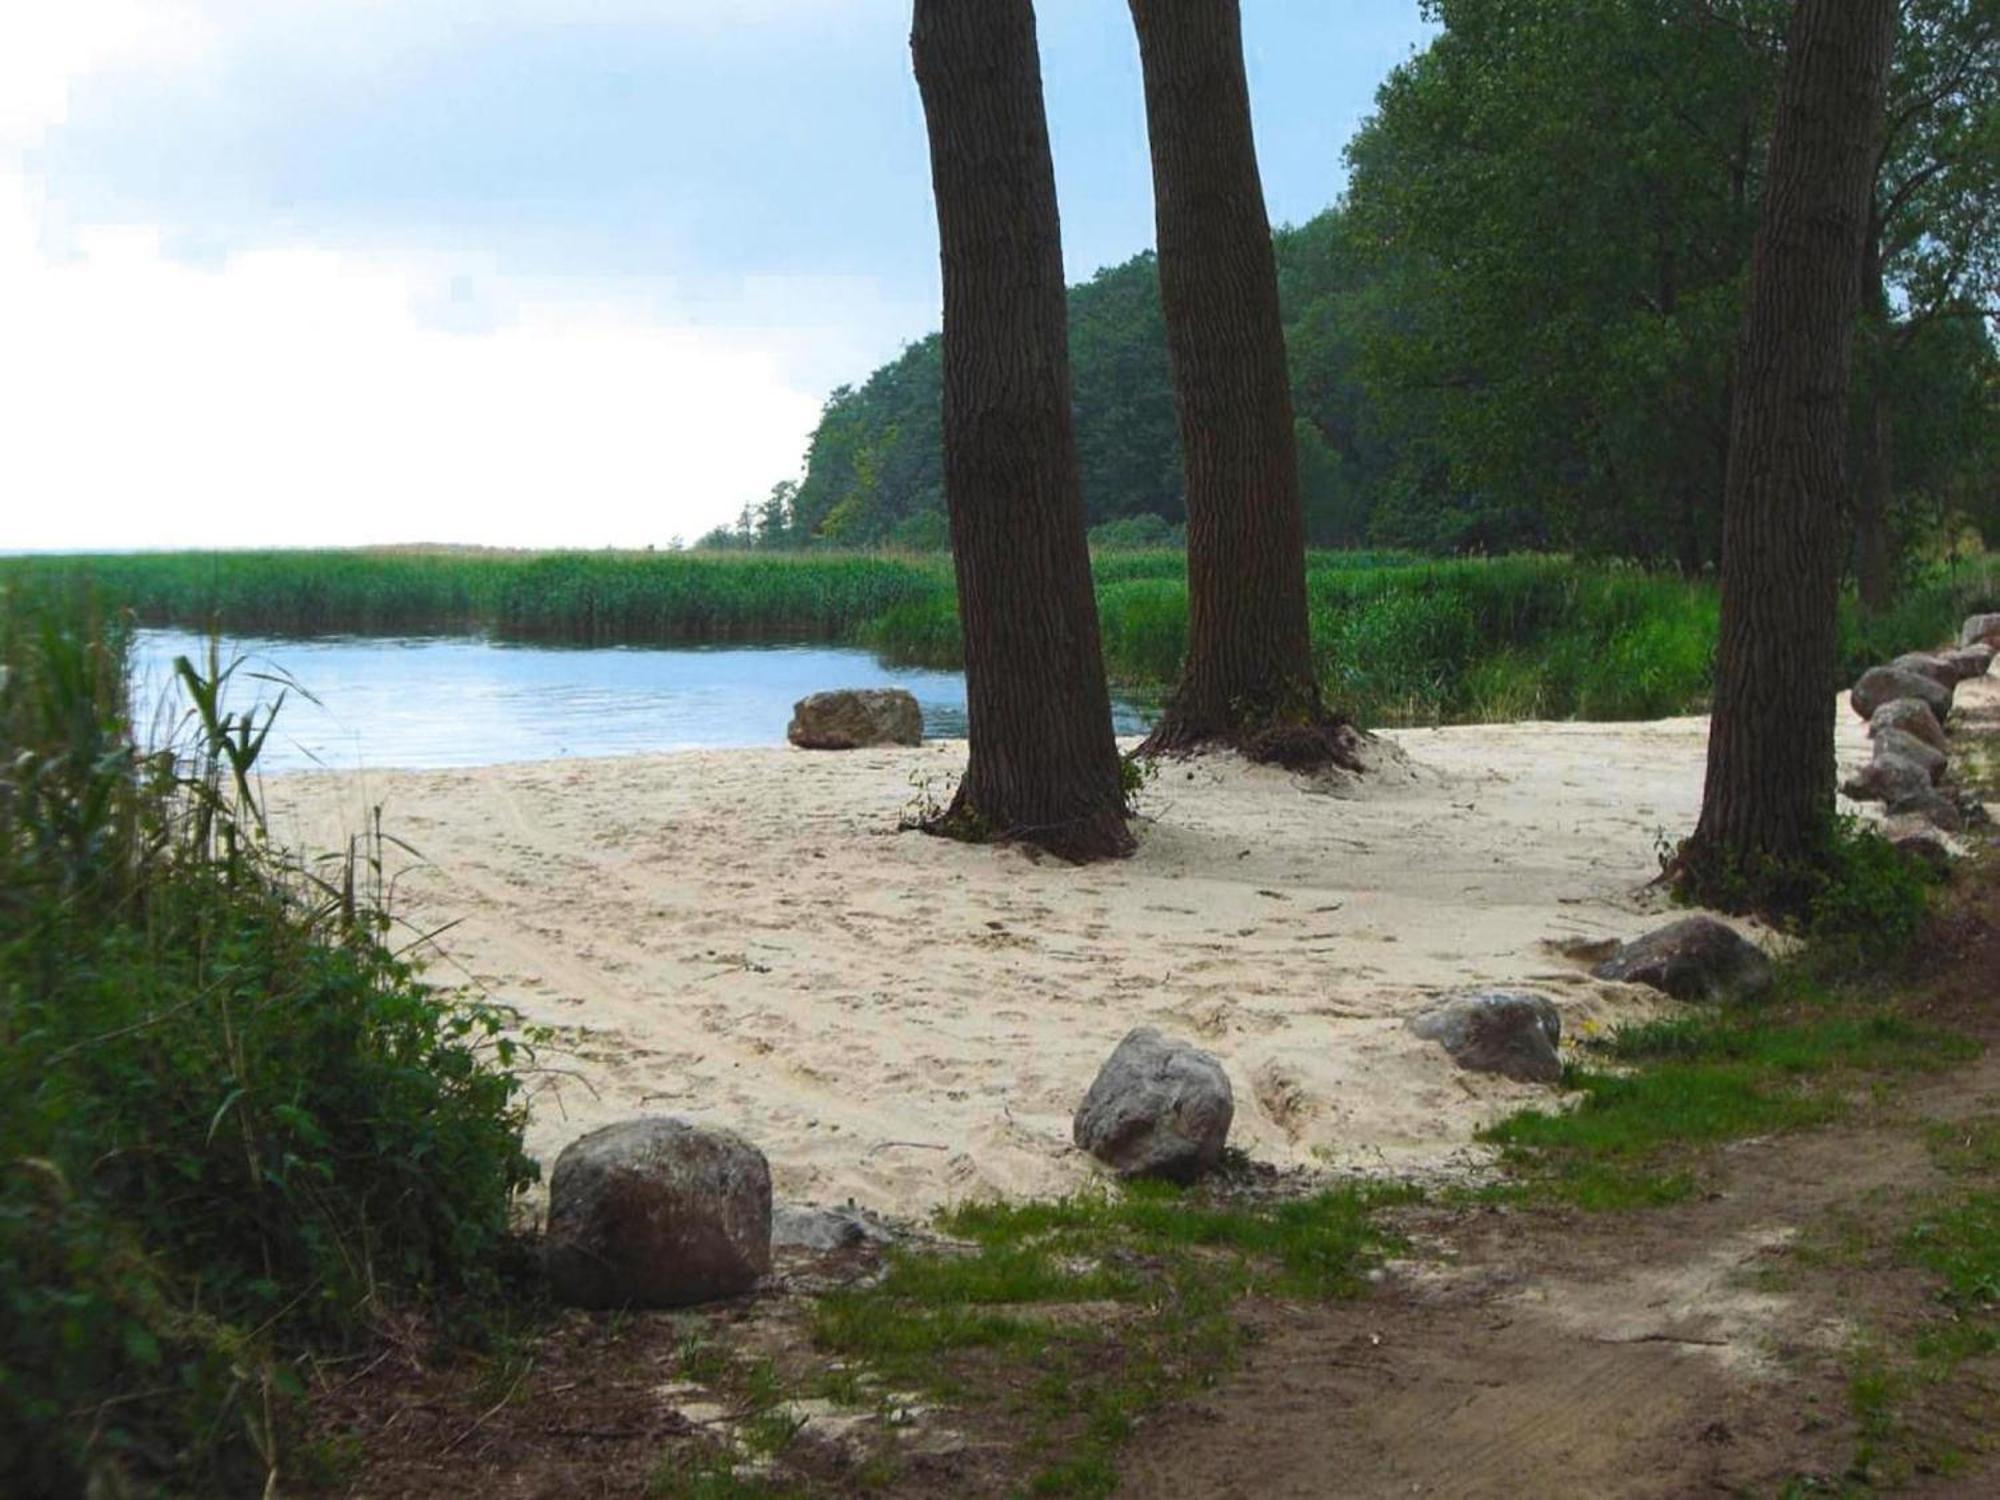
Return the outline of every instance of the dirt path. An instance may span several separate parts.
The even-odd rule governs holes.
[[[1121,1496],[1370,1497],[1661,1497],[1710,1494],[1840,1493],[1858,1443],[1847,1394],[1856,1343],[1921,1318],[1930,1297],[1925,1278],[1872,1253],[1942,1181],[1923,1143],[1923,1126],[2000,1108],[2000,1051],[1911,1087],[1838,1129],[1745,1142],[1728,1151],[1716,1191],[1677,1207],[1624,1214],[1467,1209],[1418,1221],[1420,1256],[1393,1268],[1376,1295],[1359,1303],[1255,1309],[1258,1338],[1239,1373],[1218,1390],[1150,1422],[1129,1447]],[[1974,1453],[1964,1473],[1909,1476],[1922,1494],[1984,1496],[2000,1493],[1995,1456]],[[1963,1026],[1996,1041],[1990,1022],[1966,1015]],[[1987,1392],[1987,1431],[2000,1415]]]

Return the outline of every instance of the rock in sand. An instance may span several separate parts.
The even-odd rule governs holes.
[[[824,1252],[892,1242],[894,1235],[892,1231],[873,1217],[857,1209],[803,1205],[779,1205],[773,1209],[771,1242],[774,1248],[793,1248]]]
[[[1924,786],[1886,800],[1885,805],[1891,817],[1920,820],[1948,833],[1957,833],[1963,829],[1966,821],[1958,802],[1931,786]]]
[[[1420,1037],[1437,1042],[1463,1069],[1495,1073],[1525,1083],[1558,1083],[1563,1072],[1558,1049],[1561,1032],[1560,1016],[1552,1002],[1538,993],[1515,991],[1485,991],[1447,998],[1410,1019],[1409,1026]]]
[[[1760,948],[1723,923],[1708,916],[1692,916],[1662,927],[1622,945],[1617,953],[1591,971],[1599,979],[1644,984],[1682,1000],[1715,1000],[1753,995],[1768,988],[1774,978],[1770,961]]]
[[[1990,669],[1995,653],[1993,646],[1981,642],[1937,653],[1939,659],[1951,666],[1960,682],[1987,675]]]
[[[1959,640],[1961,647],[1983,644],[2000,651],[2000,613],[1987,613],[1970,616],[1962,624]]]
[[[1225,1071],[1213,1055],[1145,1026],[1129,1032],[1102,1067],[1073,1118],[1073,1142],[1125,1178],[1152,1177],[1186,1184],[1219,1163],[1233,1117],[1233,1094]]]
[[[841,750],[889,745],[915,746],[922,742],[923,728],[921,711],[913,695],[903,689],[852,689],[815,693],[797,702],[787,731],[789,742],[804,749]]]
[[[1916,699],[1895,699],[1878,707],[1869,719],[1869,732],[1872,737],[1885,729],[1896,729],[1914,736],[1941,753],[1949,754],[1950,744],[1939,720],[1926,704]]]
[[[1902,698],[1912,698],[1924,703],[1942,725],[1948,715],[1953,701],[1953,689],[1929,676],[1898,665],[1871,667],[1854,685],[1851,695],[1851,705],[1864,719],[1869,718],[1884,704]]]
[[[562,1151],[551,1174],[545,1262],[555,1292],[562,1301],[588,1308],[687,1306],[747,1292],[770,1268],[771,1178],[764,1154],[738,1135],[672,1118],[645,1118],[608,1126],[581,1137]]]
[[[1911,652],[1896,657],[1888,664],[1892,667],[1924,676],[1946,688],[1954,688],[1962,675],[1957,666],[1939,653]]]

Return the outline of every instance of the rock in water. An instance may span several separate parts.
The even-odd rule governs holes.
[[[1125,1178],[1154,1177],[1186,1184],[1219,1162],[1233,1117],[1233,1093],[1219,1060],[1183,1041],[1167,1038],[1151,1027],[1131,1030],[1105,1062],[1073,1118],[1073,1142]]]
[[[862,689],[819,692],[796,702],[787,738],[802,749],[841,750],[886,745],[916,746],[923,741],[922,713],[913,695],[903,689]]]
[[[1914,736],[1941,753],[1949,754],[1950,744],[1940,722],[1925,703],[1914,699],[1896,699],[1879,706],[1869,718],[1869,732],[1872,737],[1887,729],[1895,729]]]
[[[1948,715],[1953,701],[1953,690],[1930,676],[1894,665],[1870,668],[1855,684],[1851,696],[1852,707],[1864,718],[1871,718],[1878,708],[1895,699],[1912,698],[1924,703],[1942,725]]]
[[[765,1155],[736,1134],[669,1118],[646,1118],[608,1126],[581,1137],[562,1151],[552,1171],[545,1258],[554,1293],[565,1302],[589,1308],[685,1306],[735,1295],[750,1289],[770,1267],[771,1181]]]
[[[1772,965],[1762,950],[1716,918],[1693,915],[1623,944],[1617,953],[1591,971],[1599,979],[1645,984],[1682,1000],[1708,1000],[1753,995],[1769,987],[1773,980]]]
[[[1438,1042],[1459,1066],[1469,1070],[1496,1073],[1521,1082],[1556,1083],[1563,1072],[1558,1050],[1561,1032],[1560,1016],[1552,1002],[1540,994],[1514,991],[1487,991],[1447,998],[1409,1020],[1409,1026],[1419,1037]]]
[[[1988,613],[1970,616],[1963,622],[1959,638],[1961,647],[1983,644],[2000,650],[2000,614]]]

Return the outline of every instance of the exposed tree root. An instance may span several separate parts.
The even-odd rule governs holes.
[[[1171,709],[1134,754],[1141,758],[1186,756],[1215,748],[1231,749],[1256,763],[1277,765],[1292,771],[1311,771],[1337,767],[1358,773],[1366,770],[1360,751],[1362,732],[1341,716],[1319,713],[1304,720],[1277,716],[1227,723],[1184,716]]]
[[[924,834],[978,844],[1025,844],[1076,865],[1131,856],[1137,843],[1127,824],[1128,813],[1121,809],[1043,825],[1003,825],[986,816],[968,802],[962,788],[949,809],[916,825]]]

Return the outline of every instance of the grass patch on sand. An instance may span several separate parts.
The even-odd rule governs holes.
[[[1620,1029],[1592,1048],[1598,1061],[1568,1067],[1563,1086],[1578,1097],[1568,1109],[1523,1111],[1486,1129],[1480,1138],[1499,1147],[1512,1180],[1503,1192],[1553,1197],[1587,1209],[1613,1210],[1662,1205],[1688,1198],[1699,1186],[1699,1151],[1731,1140],[1830,1123],[1845,1114],[1857,1083],[1870,1076],[1943,1068],[1978,1055],[1977,1043],[1885,1010],[1877,997],[1825,989],[1797,967],[1784,971],[1774,997],[1764,1002]]]
[[[1247,1294],[1323,1299],[1355,1296],[1365,1290],[1367,1274],[1397,1243],[1377,1214],[1415,1196],[1407,1187],[1364,1185],[1336,1188],[1297,1200],[1252,1205],[1152,1184],[1043,1202],[968,1205],[942,1215],[938,1226],[956,1242],[933,1248],[896,1250],[876,1284],[822,1297],[813,1316],[815,1346],[859,1364],[887,1383],[966,1406],[999,1405],[1022,1426],[1028,1494],[1102,1496],[1116,1488],[1116,1455],[1139,1417],[1181,1394],[1211,1384],[1232,1366],[1242,1338],[1232,1307]]]

